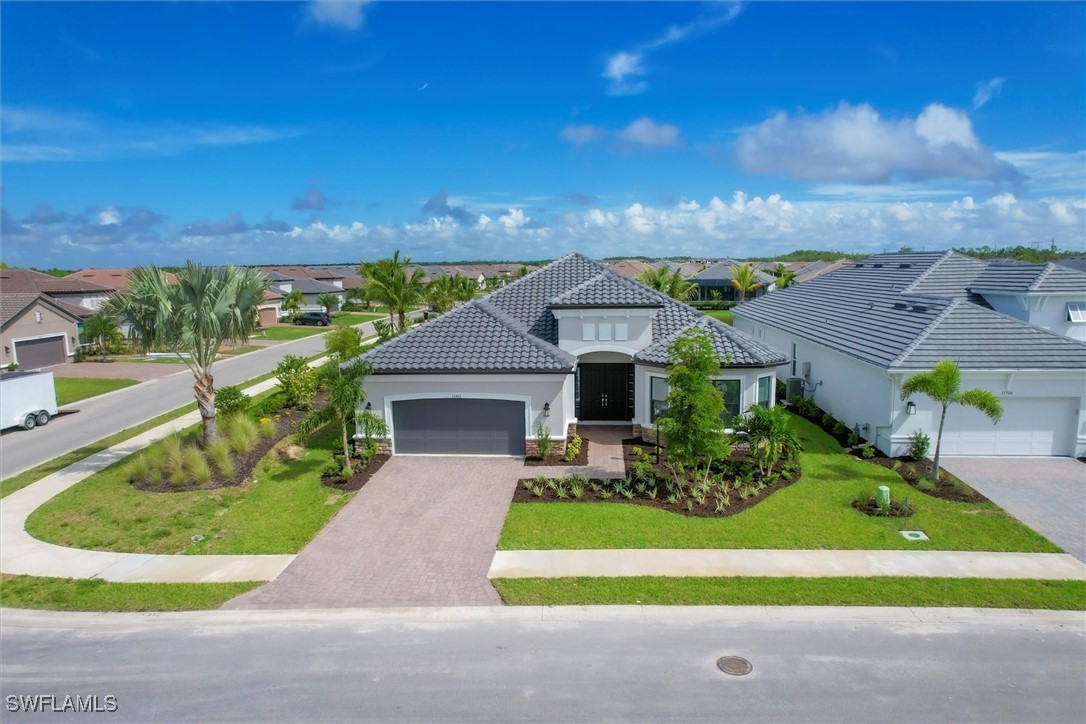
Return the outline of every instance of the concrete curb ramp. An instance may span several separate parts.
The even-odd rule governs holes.
[[[488,573],[488,578],[630,577],[634,576],[701,577],[753,576],[778,577],[861,577],[884,576],[1067,580],[1086,580],[1086,565],[1068,554],[940,551],[783,550],[616,549],[612,550],[533,550],[497,551]]]

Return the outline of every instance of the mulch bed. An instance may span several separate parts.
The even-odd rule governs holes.
[[[582,438],[581,448],[579,454],[573,458],[573,460],[567,462],[562,455],[552,454],[545,460],[537,456],[526,457],[523,465],[531,467],[551,467],[560,466],[564,467],[579,466],[584,466],[588,464],[588,456],[589,440]]]
[[[383,453],[377,455],[363,466],[362,460],[354,460],[353,464],[355,472],[349,479],[342,476],[322,476],[321,481],[323,485],[343,491],[356,491],[361,489],[386,462],[391,458],[391,454]]]
[[[850,505],[855,509],[871,517],[891,517],[906,518],[911,516],[916,511],[915,507],[910,504],[892,500],[885,511],[873,500],[865,504],[861,504],[858,500],[853,500]]]
[[[915,488],[922,477],[932,481],[932,461],[925,459],[917,460],[909,457],[891,458],[880,455],[876,455],[868,461],[896,472],[906,482]],[[954,502],[979,503],[991,502],[985,496],[961,483],[956,484],[944,470],[940,470],[940,478],[933,490],[920,491],[938,498]]]
[[[209,483],[202,485],[189,484],[181,486],[164,483],[153,485],[145,481],[129,481],[133,487],[146,492],[181,492],[199,490],[210,490],[219,488],[240,486],[246,482],[259,461],[284,438],[292,433],[295,427],[309,412],[304,410],[284,409],[278,415],[275,434],[268,438],[261,436],[255,446],[242,457],[235,457],[235,476],[229,480],[214,478]]]

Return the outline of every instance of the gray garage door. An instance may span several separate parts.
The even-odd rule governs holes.
[[[63,336],[52,337],[32,340],[20,341],[15,343],[15,355],[18,365],[23,369],[32,369],[65,363],[67,359]]]
[[[393,430],[395,453],[525,455],[525,430],[524,403],[516,400],[461,399],[434,399],[397,401],[392,403]]]

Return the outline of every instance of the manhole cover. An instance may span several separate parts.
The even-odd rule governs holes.
[[[724,656],[717,660],[717,667],[723,672],[730,675],[741,676],[751,673],[753,667],[749,661],[741,657],[735,656]]]

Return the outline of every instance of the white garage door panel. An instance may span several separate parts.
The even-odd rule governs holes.
[[[1019,455],[1023,456],[1072,455],[1078,398],[1001,398],[1004,408],[1004,418],[996,425],[977,410],[956,406],[949,409],[943,437],[943,455]]]

